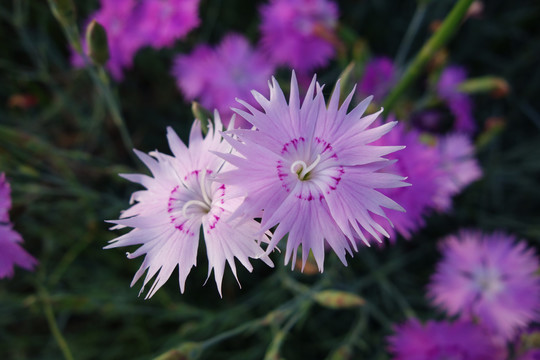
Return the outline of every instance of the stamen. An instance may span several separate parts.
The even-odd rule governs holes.
[[[299,175],[298,173],[298,178],[302,180],[304,179],[307,174],[317,166],[321,159],[321,155],[319,154],[318,154],[314,162],[309,166],[303,161],[302,160],[298,160],[292,163],[290,168],[292,173],[297,173],[296,168],[299,164],[301,167],[301,171]]]
[[[182,209],[182,213],[185,219],[186,218],[190,218],[192,215],[192,213],[189,217],[186,212],[189,207],[189,206],[196,205],[200,206],[203,210],[208,211],[210,211],[210,207],[208,203],[203,202],[199,200],[189,200],[183,205]]]
[[[202,173],[201,181],[200,182],[201,186],[201,190],[204,201],[208,204],[211,204],[211,200],[209,198],[208,194],[206,190],[206,170],[203,170]]]

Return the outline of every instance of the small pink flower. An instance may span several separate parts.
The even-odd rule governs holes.
[[[216,109],[225,117],[229,117],[233,114],[229,107],[236,105],[236,97],[244,98],[248,97],[253,89],[261,91],[266,87],[267,81],[274,71],[273,67],[259,50],[251,47],[246,38],[236,34],[228,34],[214,50],[205,45],[199,45],[190,55],[181,55],[176,58],[173,73],[177,79],[177,83],[187,100],[198,100],[205,107],[211,110]],[[236,126],[243,127],[250,125],[240,119]]]
[[[385,219],[381,218],[380,224],[391,234],[390,240],[394,239],[395,230],[406,238],[410,238],[412,234],[425,224],[424,217],[434,208],[434,198],[438,191],[438,183],[445,174],[440,168],[440,156],[436,147],[422,143],[418,132],[411,130],[406,130],[402,124],[398,123],[393,130],[373,144],[378,145],[393,145],[400,144],[406,146],[403,150],[389,154],[387,158],[397,160],[394,164],[388,167],[386,171],[405,177],[412,186],[405,188],[392,188],[379,190],[381,193],[396,201],[405,208],[406,212],[390,210],[387,215],[394,227],[392,227]]]
[[[10,186],[5,177],[4,172],[0,176],[0,278],[12,277],[14,273],[14,266],[16,265],[27,270],[33,270],[37,264],[37,260],[27,253],[20,245],[23,241],[20,234],[13,230],[8,213],[11,207],[11,191]]]
[[[155,276],[157,276],[145,298],[150,298],[168,279],[178,265],[180,290],[183,294],[186,279],[192,267],[196,265],[198,244],[201,226],[209,263],[208,278],[213,269],[216,284],[220,295],[223,275],[227,262],[236,278],[235,258],[250,271],[253,270],[248,258],[259,258],[264,252],[258,244],[266,239],[265,235],[254,236],[260,229],[260,224],[251,219],[244,221],[229,218],[241,202],[241,198],[229,199],[231,188],[227,185],[214,181],[215,175],[228,166],[212,152],[230,152],[230,147],[226,142],[222,142],[220,133],[211,126],[207,136],[202,138],[200,122],[196,121],[191,129],[189,149],[187,148],[172,129],[168,128],[167,135],[170,147],[174,156],[153,152],[151,157],[139,151],[135,152],[152,173],[153,177],[140,174],[127,174],[121,175],[129,180],[143,185],[146,189],[134,193],[132,197],[133,206],[123,212],[120,219],[111,222],[118,225],[113,228],[133,227],[130,232],[113,240],[106,248],[110,248],[143,244],[134,253],[128,253],[129,260],[145,254],[145,258],[132,282],[132,286],[148,270],[144,280],[143,287]],[[222,126],[218,112],[215,112],[215,127],[220,130]],[[273,265],[267,256],[262,258],[269,265]]]
[[[455,119],[454,128],[457,131],[467,133],[471,133],[475,131],[476,127],[472,109],[472,101],[468,95],[463,93],[458,90],[458,86],[468,78],[464,68],[457,66],[450,66],[443,70],[437,84],[437,90],[438,94],[447,104]]]
[[[466,187],[473,182],[481,178],[482,171],[474,155],[474,147],[467,135],[455,133],[446,136],[439,139],[438,148],[440,159],[440,169],[445,174],[437,179],[438,189],[434,199],[436,209],[440,211],[448,211],[452,206],[452,197],[460,193]]]
[[[475,231],[462,231],[456,235],[452,235],[443,240],[440,247],[444,257],[439,264],[429,286],[429,292],[434,304],[444,309],[452,316],[458,315],[461,319],[476,320],[494,334],[506,339],[513,337],[519,329],[525,328],[529,322],[539,319],[540,303],[540,279],[536,273],[540,266],[538,258],[533,250],[523,241],[516,241],[515,237],[499,233],[488,235]]]
[[[260,27],[262,35],[261,41],[266,52],[277,65],[287,65],[301,74],[307,73],[317,67],[326,66],[335,54],[335,50],[331,40],[334,35],[338,17],[338,8],[334,2],[326,0],[270,0],[270,3],[261,7],[262,22]]]
[[[352,254],[351,246],[357,252],[356,243],[359,238],[369,245],[365,232],[381,241],[379,233],[388,236],[387,232],[372,218],[371,214],[385,216],[382,207],[398,210],[404,210],[398,204],[375,189],[391,188],[406,186],[402,181],[403,177],[380,171],[391,163],[384,156],[403,147],[369,145],[391,130],[395,122],[369,129],[380,113],[363,116],[370,99],[365,100],[349,113],[346,112],[355,92],[351,92],[340,108],[339,82],[327,107],[322,92],[322,87],[313,80],[301,105],[297,82],[293,72],[290,97],[288,104],[276,80],[272,80],[269,99],[254,91],[255,98],[264,111],[260,111],[243,101],[239,101],[250,111],[234,110],[257,130],[234,130],[226,132],[225,139],[231,144],[238,154],[219,154],[237,168],[219,176],[224,183],[235,186],[239,195],[247,196],[237,213],[250,218],[258,215],[262,209],[262,232],[276,226],[268,251],[272,250],[284,236],[288,234],[285,258],[286,263],[292,258],[295,263],[298,248],[302,245],[302,260],[304,265],[311,249],[321,272],[323,268],[325,243],[329,244],[344,264],[346,252]]]

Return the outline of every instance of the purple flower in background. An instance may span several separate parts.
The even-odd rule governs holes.
[[[452,205],[452,197],[458,194],[467,186],[482,177],[482,171],[474,155],[474,148],[468,136],[464,134],[456,134],[448,135],[439,139],[438,148],[441,160],[440,165],[444,175],[438,178],[438,190],[435,196],[435,207],[440,211],[448,211]]]
[[[440,156],[436,148],[422,143],[418,132],[406,130],[404,126],[398,123],[393,130],[379,140],[372,144],[377,145],[393,145],[398,144],[406,146],[403,150],[388,155],[388,159],[396,159],[396,163],[388,167],[386,171],[405,177],[412,187],[404,188],[393,188],[380,190],[381,193],[394,200],[405,208],[406,212],[389,211],[387,214],[394,227],[390,226],[383,218],[380,223],[390,234],[390,240],[394,239],[395,230],[406,238],[410,238],[413,232],[417,230],[425,224],[423,217],[427,214],[434,205],[434,198],[438,190],[437,180],[444,174],[439,168],[440,162]]]
[[[146,36],[147,45],[157,48],[168,47],[173,45],[174,41],[183,37],[200,23],[198,15],[199,0],[143,0],[141,6],[140,12],[142,15],[140,18],[139,31]]]
[[[122,80],[124,69],[130,68],[133,64],[133,60],[136,53],[140,48],[147,46],[158,48],[171,46],[175,40],[183,37],[193,28],[199,24],[198,9],[199,0],[145,0],[141,1],[131,0],[100,0],[101,8],[90,16],[87,23],[94,19],[106,29],[107,33],[110,58],[106,65],[112,76],[117,81]],[[72,58],[72,64],[78,67],[85,66],[82,56],[74,52]],[[87,53],[87,46],[83,38],[83,47]]]
[[[394,83],[395,77],[395,68],[391,59],[386,57],[376,57],[366,64],[362,78],[359,83],[359,92],[362,97],[373,95],[376,102],[382,101],[384,96],[387,94]]]
[[[189,55],[181,55],[176,58],[173,73],[177,80],[178,86],[188,100],[198,100],[203,106],[212,110],[216,109],[225,116],[233,115],[230,107],[236,104],[235,97],[247,98],[253,89],[260,91],[265,88],[267,82],[274,70],[273,66],[266,60],[265,56],[256,49],[252,48],[247,40],[240,35],[230,34],[223,39],[220,45],[213,49],[205,45],[200,45]],[[237,125],[242,128],[250,124],[246,122],[240,121]]]
[[[260,11],[262,16],[261,30],[263,47],[274,62],[278,65],[287,65],[302,74],[306,73],[317,67],[325,66],[334,55],[335,51],[333,43],[335,37],[334,33],[338,17],[338,7],[334,2],[326,0],[270,0],[269,4],[262,6]]]
[[[539,268],[539,261],[533,250],[523,241],[516,241],[515,237],[499,233],[487,235],[477,231],[463,231],[444,239],[440,245],[443,256],[429,285],[429,292],[434,304],[444,308],[451,316],[459,315],[461,319],[476,320],[494,334],[508,340],[515,335],[517,330],[524,328],[530,321],[539,320],[540,300],[540,278],[535,273]]]
[[[238,212],[239,216],[254,217],[263,209],[261,233],[277,225],[267,251],[271,251],[287,233],[285,263],[292,259],[292,265],[296,263],[297,250],[302,244],[302,262],[304,266],[311,249],[320,271],[323,271],[325,242],[333,249],[342,262],[346,264],[346,252],[352,255],[351,246],[356,251],[356,239],[361,239],[369,246],[364,230],[381,242],[378,232],[387,236],[387,232],[371,217],[370,213],[385,216],[381,207],[404,211],[398,204],[374,189],[406,186],[402,177],[379,171],[391,163],[382,156],[404,148],[400,146],[374,146],[368,145],[390,131],[396,123],[391,123],[368,129],[381,112],[362,117],[371,99],[366,99],[347,114],[354,90],[339,108],[339,81],[327,108],[321,86],[313,80],[301,105],[297,81],[293,72],[288,103],[277,81],[272,79],[269,100],[256,92],[252,93],[264,111],[259,111],[244,101],[238,100],[250,111],[234,110],[257,129],[251,130],[235,130],[226,132],[225,138],[231,144],[238,154],[219,154],[237,168],[220,176],[224,183],[234,185],[241,195],[247,195]]]
[[[506,351],[502,346],[498,345],[478,326],[470,322],[443,322],[429,321],[424,325],[414,318],[403,324],[396,326],[394,330],[395,334],[388,338],[390,352],[394,355],[391,359],[398,360],[441,360],[445,359],[460,360],[501,360],[506,358]]]
[[[23,241],[19,233],[12,229],[12,225],[10,221],[8,212],[11,207],[11,191],[10,186],[5,177],[5,173],[1,173],[0,176],[0,278],[12,277],[14,273],[14,266],[16,265],[27,270],[33,270],[37,263],[37,260],[27,253],[20,245]]]
[[[455,118],[454,129],[459,132],[472,133],[476,128],[475,120],[474,120],[472,112],[472,102],[469,96],[458,91],[458,86],[467,79],[466,71],[462,68],[457,66],[449,66],[442,72],[437,85],[437,93],[447,104]]]
[[[259,241],[267,241],[265,235],[254,235],[260,230],[260,224],[252,219],[243,220],[229,218],[243,199],[229,197],[231,189],[228,185],[213,181],[217,173],[227,166],[224,161],[211,152],[230,152],[230,146],[222,140],[219,130],[222,126],[218,112],[215,112],[215,129],[210,127],[208,134],[204,139],[201,135],[201,126],[199,121],[195,121],[191,131],[189,148],[187,148],[172,129],[168,128],[167,135],[169,144],[174,156],[153,152],[149,156],[136,150],[138,156],[152,172],[153,177],[140,174],[127,174],[121,175],[129,180],[142,185],[147,189],[133,193],[132,202],[136,202],[132,207],[122,213],[121,219],[112,221],[118,225],[113,228],[133,227],[130,232],[113,240],[106,248],[110,248],[143,244],[133,253],[128,253],[128,258],[132,259],[145,254],[145,258],[140,268],[135,275],[131,286],[148,270],[141,290],[156,275],[155,280],[145,298],[150,298],[168,279],[178,265],[180,290],[183,294],[186,279],[192,267],[196,265],[200,229],[202,228],[209,266],[208,277],[213,269],[217,290],[221,293],[221,283],[227,262],[236,278],[235,257],[251,272],[252,266],[248,259],[261,256],[264,251],[259,245]],[[262,257],[268,265],[273,265],[268,257]]]

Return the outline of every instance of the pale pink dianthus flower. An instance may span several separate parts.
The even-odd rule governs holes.
[[[155,280],[145,298],[151,297],[167,280],[178,265],[180,290],[183,294],[187,276],[196,264],[200,232],[201,226],[208,259],[208,278],[213,270],[216,284],[220,295],[226,262],[237,279],[235,257],[250,272],[253,268],[248,258],[259,258],[264,252],[259,243],[267,240],[265,234],[255,236],[261,225],[252,219],[230,219],[230,216],[241,202],[241,198],[229,198],[230,186],[213,180],[217,174],[228,167],[223,160],[211,152],[231,152],[231,147],[220,137],[219,130],[222,126],[219,114],[215,112],[215,127],[210,125],[208,135],[202,138],[200,121],[195,121],[190,134],[189,149],[170,127],[167,131],[167,137],[173,156],[155,152],[148,154],[136,151],[137,155],[151,171],[153,177],[141,174],[122,174],[124,178],[142,185],[147,189],[133,193],[132,200],[135,204],[123,212],[120,219],[111,221],[118,225],[113,228],[133,227],[130,232],[113,240],[106,248],[110,248],[142,244],[137,250],[127,255],[130,260],[145,254],[144,260],[131,283],[132,287],[147,270],[142,289],[155,276]],[[273,265],[268,257],[261,257],[269,265]]]
[[[380,113],[362,116],[371,99],[366,99],[351,111],[347,111],[354,93],[353,89],[340,108],[339,81],[327,107],[324,99],[322,87],[313,80],[301,105],[297,81],[293,72],[288,103],[277,81],[272,79],[269,99],[256,92],[252,92],[263,111],[258,110],[244,101],[238,100],[250,111],[234,110],[257,129],[250,130],[239,129],[226,132],[225,139],[231,144],[238,154],[219,154],[236,168],[219,176],[224,183],[236,186],[239,195],[246,196],[244,201],[237,211],[238,215],[251,218],[263,210],[261,224],[263,232],[276,226],[268,251],[270,251],[288,234],[285,257],[285,264],[292,258],[295,265],[298,247],[302,246],[302,263],[306,262],[309,252],[312,251],[320,271],[324,270],[325,242],[333,249],[342,262],[346,264],[346,253],[352,254],[352,250],[357,251],[356,240],[360,239],[369,245],[366,233],[382,242],[379,233],[388,236],[388,232],[372,218],[371,213],[385,217],[382,207],[398,210],[404,210],[395,202],[375,189],[406,186],[403,177],[380,171],[392,162],[382,156],[401,149],[403,146],[375,146],[369,145],[391,130],[395,122],[388,123],[378,127],[369,128]]]

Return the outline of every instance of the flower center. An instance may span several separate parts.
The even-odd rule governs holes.
[[[211,199],[211,195],[208,191],[211,189],[207,186],[206,175],[207,171],[201,171],[201,176],[199,181],[202,198],[202,200],[197,199],[193,199],[186,202],[185,203],[182,208],[182,214],[185,218],[189,218],[193,217],[197,213],[201,213],[207,214],[211,209],[212,200]]]
[[[305,181],[310,179],[310,171],[314,169],[320,161],[321,159],[321,155],[317,155],[316,159],[315,160],[312,164],[308,166],[304,161],[300,160],[294,161],[291,165],[290,169],[291,173],[295,173],[300,181]]]
[[[481,292],[487,297],[491,297],[503,290],[504,286],[499,272],[494,269],[490,268],[481,268],[476,271],[473,275],[473,279],[476,285]]]

